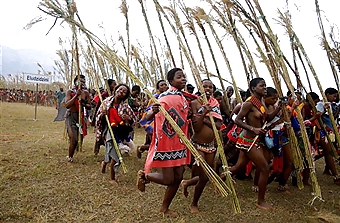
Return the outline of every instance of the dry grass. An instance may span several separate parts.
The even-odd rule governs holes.
[[[191,215],[188,208],[194,191],[190,190],[189,198],[185,199],[179,191],[172,204],[172,209],[180,214],[178,218],[163,218],[158,212],[164,191],[164,187],[153,184],[148,185],[146,192],[142,194],[137,191],[135,185],[135,178],[137,170],[143,167],[143,161],[133,157],[126,157],[125,160],[129,170],[128,174],[119,176],[120,184],[119,188],[114,188],[108,183],[109,175],[100,173],[100,163],[102,156],[95,157],[93,154],[94,134],[87,136],[84,143],[84,152],[76,154],[74,165],[68,165],[65,160],[67,153],[67,143],[64,137],[64,122],[52,123],[56,111],[52,108],[44,107],[38,107],[38,121],[33,121],[34,107],[22,104],[1,103],[0,108],[0,197],[0,222],[137,222],[283,222],[340,222],[340,211],[339,188],[333,184],[330,177],[322,175],[323,161],[318,161],[317,174],[326,203],[316,202],[312,208],[306,204],[311,198],[311,187],[300,191],[295,188],[291,188],[293,195],[280,194],[275,190],[276,184],[270,185],[267,199],[275,205],[276,210],[268,212],[260,210],[255,207],[256,195],[250,191],[251,182],[243,181],[238,181],[236,186],[243,213],[239,215],[233,215],[228,198],[222,198],[214,193],[210,183],[207,187],[200,202],[201,214]],[[137,144],[143,143],[144,138],[144,132],[140,129],[137,133]]]

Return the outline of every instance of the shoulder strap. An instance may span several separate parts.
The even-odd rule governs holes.
[[[261,112],[263,121],[267,120],[266,119],[266,110],[264,106],[260,100],[256,97],[254,96],[249,97],[246,101],[251,102],[255,108],[259,110]]]

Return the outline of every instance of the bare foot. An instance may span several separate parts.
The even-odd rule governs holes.
[[[139,170],[137,174],[137,181],[136,185],[139,191],[140,190],[141,192],[145,192],[145,184],[149,183],[150,182],[146,179],[145,172],[141,170]]]
[[[66,159],[68,163],[69,164],[73,163],[73,158],[68,156],[67,155]]]
[[[106,171],[106,165],[105,161],[102,161],[101,164],[101,169],[102,167],[101,172],[104,174]]]
[[[137,152],[137,158],[141,159],[142,155],[142,152],[140,150],[141,146],[138,146],[137,149],[136,154]]]
[[[279,185],[277,189],[278,191],[284,193],[288,195],[292,195],[292,194],[288,189],[286,186]]]
[[[179,215],[177,213],[170,210],[171,209],[167,209],[165,210],[161,209],[160,212],[161,214],[162,212],[163,216],[173,217],[177,217]]]
[[[188,186],[186,180],[182,180],[181,182],[181,186],[183,190],[183,194],[187,199],[188,195],[188,189],[187,191]]]
[[[264,210],[268,210],[273,209],[272,205],[269,204],[264,201],[260,203],[256,203],[256,206]]]
[[[116,180],[110,180],[109,183],[114,186],[118,186],[118,184]]]
[[[190,212],[193,214],[198,214],[199,213],[198,206],[190,205]]]

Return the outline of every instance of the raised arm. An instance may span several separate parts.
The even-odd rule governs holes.
[[[74,103],[77,98],[81,93],[82,91],[79,89],[78,88],[77,94],[75,94],[72,98],[72,94],[71,90],[68,90],[66,94],[66,99],[65,106],[67,109],[71,108],[74,104]]]
[[[204,124],[204,120],[205,116],[204,114],[199,114],[198,112],[200,105],[198,101],[196,100],[195,100],[191,102],[190,105],[192,113],[192,119],[193,127],[195,132],[199,132],[202,128]]]

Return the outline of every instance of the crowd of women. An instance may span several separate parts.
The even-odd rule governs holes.
[[[13,89],[9,89],[3,88],[5,89],[0,89],[0,100],[3,102],[17,102],[24,103],[32,105],[36,102],[40,105],[47,106],[56,106],[61,103],[61,101],[65,95],[62,88],[57,92],[50,90],[35,91],[31,90]]]
[[[142,93],[140,87],[136,85],[131,88],[125,84],[118,84],[113,80],[108,80],[108,91],[103,91],[92,99],[85,87],[85,76],[75,77],[74,87],[66,92],[66,125],[70,139],[68,161],[73,163],[73,157],[79,143],[87,133],[83,108],[92,111],[91,123],[95,126],[96,138],[94,153],[98,154],[101,145],[105,145],[105,155],[100,169],[104,174],[108,163],[110,166],[110,182],[117,186],[116,174],[121,164],[120,153],[130,154],[134,149],[140,159],[143,152],[147,152],[144,169],[137,172],[137,188],[144,193],[147,184],[151,182],[167,186],[160,212],[169,215],[176,215],[169,208],[172,201],[180,186],[183,186],[184,196],[188,195],[188,186],[195,186],[194,194],[190,209],[192,213],[199,213],[198,202],[209,179],[199,161],[193,157],[181,138],[180,131],[175,130],[160,108],[164,108],[201,156],[218,173],[222,166],[221,161],[216,158],[216,137],[222,136],[225,154],[231,167],[228,172],[238,179],[253,178],[252,190],[258,193],[257,207],[264,209],[272,209],[271,205],[265,201],[266,186],[273,181],[277,182],[279,191],[288,192],[287,183],[291,176],[293,185],[297,185],[297,176],[302,176],[304,185],[309,185],[309,166],[307,158],[303,160],[305,168],[297,170],[293,163],[293,149],[299,149],[305,158],[308,153],[316,160],[324,156],[325,163],[324,174],[332,175],[331,181],[340,186],[340,179],[336,168],[337,162],[332,146],[338,151],[339,146],[335,139],[335,127],[331,121],[333,114],[339,128],[339,92],[333,88],[327,88],[324,92],[328,100],[323,102],[315,92],[309,92],[305,99],[300,91],[288,92],[284,98],[279,98],[277,90],[271,87],[267,87],[264,79],[256,78],[250,81],[249,88],[246,92],[240,91],[243,102],[231,101],[234,89],[228,86],[226,94],[218,90],[210,79],[201,80],[202,90],[195,93],[192,85],[187,85],[187,77],[180,68],[173,68],[167,74],[167,80],[159,80],[156,85],[155,103]],[[145,128],[145,144],[138,146],[134,144],[134,131],[137,125]],[[300,123],[297,116],[301,112],[309,138],[308,149],[304,146]],[[191,179],[182,179],[185,169],[191,169]],[[292,148],[291,137],[296,137],[299,148]],[[286,129],[293,127],[294,135],[290,135]],[[213,129],[214,124],[221,134],[216,135]],[[225,171],[219,176],[225,179]],[[117,143],[119,150],[114,149]]]

